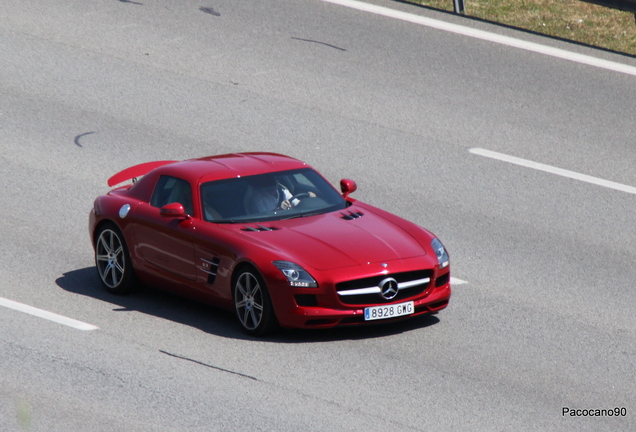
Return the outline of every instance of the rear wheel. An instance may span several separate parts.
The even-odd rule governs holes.
[[[276,325],[276,319],[268,292],[264,282],[258,273],[254,270],[250,268],[245,268],[240,270],[238,275],[235,279],[233,292],[235,308],[237,316],[245,332],[251,335],[258,336],[262,336],[272,331]]]
[[[116,294],[124,294],[132,291],[134,284],[134,274],[128,250],[123,236],[118,228],[112,224],[108,224],[101,227],[98,232],[95,248],[95,259],[96,267],[102,283],[109,292]]]

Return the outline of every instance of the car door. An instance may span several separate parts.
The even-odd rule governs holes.
[[[176,202],[182,204],[187,215],[192,215],[192,190],[189,182],[183,179],[165,175],[160,177],[153,193],[150,204],[141,204],[134,210],[134,233],[136,240],[136,253],[144,259],[150,266],[188,280],[194,281],[196,277],[195,255],[193,242],[194,226],[190,217],[180,217],[162,216],[159,211],[164,205]]]

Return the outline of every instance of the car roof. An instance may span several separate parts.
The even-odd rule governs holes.
[[[161,175],[169,175],[181,178],[194,183],[202,183],[210,181],[247,176],[308,167],[306,163],[291,157],[274,153],[256,152],[236,153],[205,157],[173,163],[156,168],[156,172]]]

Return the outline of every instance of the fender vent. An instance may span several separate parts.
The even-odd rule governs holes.
[[[273,231],[278,230],[278,228],[272,227],[266,227],[262,225],[258,224],[257,223],[255,227],[245,225],[244,228],[241,228],[242,231],[254,232],[267,231]]]
[[[220,261],[219,257],[214,257],[211,261],[205,258],[201,258],[202,263],[200,269],[204,272],[208,274],[207,279],[207,284],[214,284],[215,280],[217,274]]]
[[[364,215],[362,212],[358,211],[348,211],[347,213],[341,212],[341,219],[347,220],[351,220],[359,218],[363,216]]]

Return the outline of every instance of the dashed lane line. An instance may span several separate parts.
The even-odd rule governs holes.
[[[25,313],[76,329],[86,331],[95,330],[99,327],[76,320],[41,309],[0,297],[0,306],[4,307]]]
[[[632,194],[636,194],[636,187],[614,182],[580,173],[528,160],[480,148],[473,148],[468,151],[473,154],[513,164],[520,166],[537,170],[557,175],[592,184]]]

